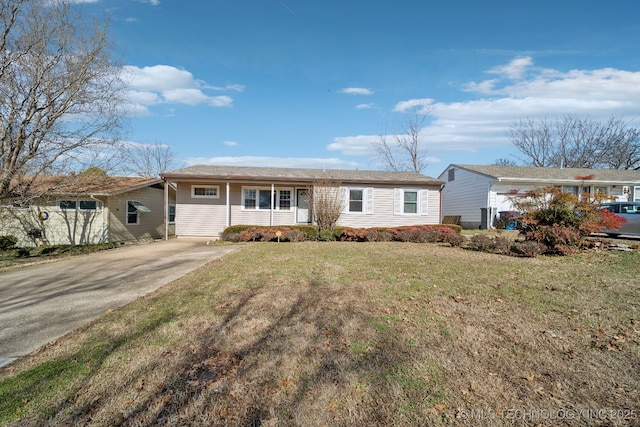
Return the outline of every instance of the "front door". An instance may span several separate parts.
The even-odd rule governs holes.
[[[296,220],[297,223],[310,223],[311,221],[308,199],[307,194],[308,194],[307,189],[297,189],[296,198],[297,200],[296,205],[297,209]]]

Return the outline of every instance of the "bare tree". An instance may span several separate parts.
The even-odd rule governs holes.
[[[112,63],[107,35],[107,24],[81,16],[69,0],[0,0],[0,199],[11,198],[27,192],[40,175],[48,175],[84,169],[88,166],[98,166],[103,152],[114,146],[124,117],[122,97],[125,87],[118,68]]]
[[[516,166],[518,165],[516,161],[511,159],[505,158],[497,158],[492,164],[492,165],[497,166]]]
[[[425,111],[417,107],[411,113],[406,115],[396,131],[393,135],[384,134],[379,136],[378,140],[373,144],[373,148],[381,164],[385,167],[395,171],[410,171],[420,173],[427,165],[427,159],[426,152],[421,136],[421,131],[424,125],[430,116],[430,110]]]
[[[131,174],[144,177],[158,177],[162,172],[166,172],[179,167],[176,159],[176,155],[172,147],[167,144],[156,143],[151,145],[145,144],[127,144],[124,148],[125,156],[127,160],[123,168],[127,174]]]
[[[337,222],[345,207],[346,199],[341,187],[340,182],[328,179],[315,180],[307,189],[306,196],[310,211],[312,220],[319,230],[328,230],[333,231]]]
[[[590,118],[566,115],[551,122],[546,119],[537,121],[526,119],[520,120],[513,125],[510,132],[512,143],[524,156],[523,161],[532,166],[545,167],[571,167],[627,169],[640,169],[640,130],[618,116],[612,116],[606,121],[601,122]]]

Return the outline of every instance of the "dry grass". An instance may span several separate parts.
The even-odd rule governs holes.
[[[373,243],[308,243],[288,244],[250,244],[132,304],[0,370],[0,421],[12,425],[305,425],[511,425],[629,425],[638,424],[640,395],[640,355],[638,253],[596,253],[564,258],[519,259],[425,244]]]

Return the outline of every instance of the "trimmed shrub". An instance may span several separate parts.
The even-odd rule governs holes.
[[[445,236],[444,242],[448,243],[453,247],[460,247],[463,243],[467,241],[467,238],[461,234],[456,233],[452,233]]]
[[[277,241],[276,231],[281,231],[280,241],[293,241],[316,240],[318,232],[316,227],[308,225],[283,227],[277,226],[261,226],[236,225],[225,228],[221,236],[221,240],[236,242],[261,241]]]
[[[472,248],[480,252],[484,252],[490,249],[493,243],[493,239],[485,234],[476,234],[471,237],[470,243]]]
[[[283,240],[291,242],[302,242],[306,240],[306,237],[304,232],[300,230],[296,229],[287,229],[285,232],[284,230],[281,240]]]
[[[382,230],[383,231],[375,230],[367,230],[363,239],[368,242],[388,242],[393,241],[394,235],[390,232],[386,231]]]
[[[492,251],[496,253],[503,254],[511,254],[512,240],[504,236],[496,236],[493,240],[491,247]]]
[[[4,236],[0,236],[0,250],[7,250],[15,247],[18,241],[18,240],[15,236],[11,235],[6,235]]]
[[[335,241],[335,237],[334,233],[331,230],[325,229],[319,231],[318,238],[319,241]]]
[[[526,257],[535,257],[544,253],[548,248],[542,243],[532,240],[526,240],[521,242],[516,242],[514,246],[514,251],[519,254]]]

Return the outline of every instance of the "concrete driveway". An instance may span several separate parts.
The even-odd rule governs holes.
[[[126,304],[138,297],[150,292],[233,250],[237,246],[209,245],[204,240],[175,239],[125,247],[28,267],[22,269],[0,273],[0,367],[22,356],[102,315],[106,311]]]

